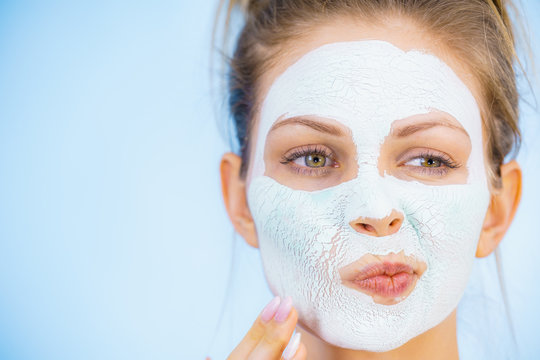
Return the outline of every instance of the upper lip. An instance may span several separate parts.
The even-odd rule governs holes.
[[[404,272],[411,275],[416,274],[419,278],[425,270],[425,263],[417,261],[414,257],[405,256],[401,253],[399,254],[391,254],[383,256],[376,256],[368,254],[344,267],[339,270],[342,280],[347,281],[361,281],[373,277],[381,275],[393,276],[393,275]]]
[[[393,276],[394,274],[405,272],[403,273],[414,274],[413,267],[407,264],[400,262],[376,262],[367,265],[363,267],[357,272],[353,274],[351,279],[346,279],[353,281],[359,281],[376,276],[381,275]]]

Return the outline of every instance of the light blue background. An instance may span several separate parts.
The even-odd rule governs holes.
[[[216,126],[224,116],[224,104],[216,84],[210,85],[210,72],[219,77],[220,69],[210,65],[210,39],[216,3],[212,1],[102,1],[83,2],[57,1],[0,1],[0,359],[200,359],[211,353],[215,359],[226,357],[271,296],[265,284],[257,251],[247,247],[240,238],[234,238],[222,204],[217,171],[220,155],[228,149]],[[540,119],[535,108],[523,106],[525,144],[520,159],[524,169],[524,198],[513,227],[502,245],[506,281],[522,359],[540,358],[538,335],[540,320],[540,287],[538,277],[540,191]],[[540,3],[535,0],[525,1],[536,59],[540,59]]]

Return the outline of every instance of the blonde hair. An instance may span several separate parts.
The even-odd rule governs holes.
[[[411,20],[439,40],[459,59],[471,69],[479,84],[483,102],[482,111],[483,126],[486,140],[486,149],[489,162],[488,173],[492,186],[498,189],[501,185],[500,166],[507,155],[519,149],[521,138],[518,122],[518,95],[513,64],[517,60],[514,35],[508,9],[513,5],[505,0],[229,0],[227,8],[227,25],[234,7],[240,7],[245,15],[245,24],[238,38],[230,64],[228,88],[229,107],[233,119],[242,159],[241,176],[245,176],[249,161],[250,133],[253,126],[253,117],[256,107],[256,94],[257,84],[261,76],[279,54],[282,45],[303,35],[318,24],[340,17],[354,17],[373,23],[391,15],[397,15]]]

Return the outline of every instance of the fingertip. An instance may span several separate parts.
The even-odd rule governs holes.
[[[297,352],[301,341],[301,333],[297,332],[290,340],[289,343],[286,348],[282,355],[283,359],[286,360],[292,360]]]
[[[292,359],[293,360],[306,360],[307,358],[307,349],[304,343],[300,342],[298,349]]]
[[[288,320],[292,321],[296,326],[296,324],[298,320],[298,313],[294,306],[291,309]]]
[[[275,321],[280,322],[285,322],[288,318],[292,309],[292,299],[289,295],[283,299],[283,300],[279,305],[274,317]]]
[[[270,321],[275,315],[280,305],[281,301],[280,297],[279,296],[275,296],[265,307],[262,311],[260,315],[260,317],[263,323],[266,323]]]

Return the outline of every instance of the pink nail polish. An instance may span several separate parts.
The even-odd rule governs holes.
[[[292,298],[288,295],[281,303],[278,308],[274,318],[276,322],[284,322],[287,318],[292,308]]]
[[[279,296],[275,296],[264,308],[261,313],[261,320],[265,323],[271,320],[274,316],[280,304],[281,300]]]
[[[297,332],[293,337],[285,350],[282,355],[283,359],[288,360],[292,359],[298,350],[300,344],[301,334]]]

